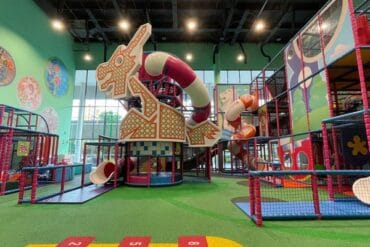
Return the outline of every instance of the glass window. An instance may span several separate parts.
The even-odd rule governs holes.
[[[235,71],[232,70],[228,71],[228,83],[235,84],[240,82],[239,73],[239,71]]]
[[[226,84],[224,83],[228,83],[228,79],[227,72],[228,71],[222,70],[220,72],[220,79],[221,81],[219,82]]]
[[[251,82],[251,71],[243,70],[241,71],[240,72],[240,83],[245,84],[250,84]]]
[[[205,72],[204,70],[204,81],[205,83],[214,84],[215,80],[214,75],[214,71],[210,70],[206,70]]]

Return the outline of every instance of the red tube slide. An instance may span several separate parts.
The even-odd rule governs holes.
[[[207,120],[210,114],[211,107],[209,98],[207,90],[202,81],[197,77],[195,73],[191,68],[191,67],[181,60],[167,53],[163,52],[155,52],[143,57],[145,59],[144,64],[144,70],[151,78],[156,79],[160,76],[164,75],[168,76],[177,82],[189,95],[191,99],[194,111],[191,117],[188,121],[189,125],[194,125],[201,122]]]

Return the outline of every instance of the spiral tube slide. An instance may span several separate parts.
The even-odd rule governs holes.
[[[249,138],[255,136],[256,132],[256,128],[253,125],[249,124],[241,127],[241,117],[240,115],[244,110],[249,108],[253,112],[258,106],[258,98],[254,95],[250,95],[246,94],[246,95],[241,96],[238,100],[234,101],[226,112],[225,115],[226,120],[236,129],[240,129],[232,135],[231,139],[232,141],[229,143],[229,149],[233,154],[242,158],[243,155],[241,145],[238,141],[233,141],[234,140],[243,139]]]
[[[105,162],[101,162],[97,167],[96,170],[91,172],[89,176],[90,177],[90,181],[95,184],[104,184],[106,183],[113,177],[115,168],[115,164],[111,161],[103,161]]]
[[[188,121],[189,125],[194,125],[202,122],[208,119],[210,112],[211,108],[210,101],[207,90],[202,81],[197,77],[195,73],[191,68],[191,67],[181,60],[167,53],[163,52],[155,52],[150,54],[145,58],[144,67],[146,73],[153,78],[157,78],[162,75],[167,75],[178,83],[189,95],[191,99],[194,111],[191,117]]]

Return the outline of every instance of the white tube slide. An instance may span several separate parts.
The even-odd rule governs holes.
[[[367,178],[362,178],[355,181],[352,187],[353,192],[357,199],[359,200],[365,204],[370,205],[370,177],[365,177]]]
[[[108,182],[113,176],[114,174],[115,164],[111,161],[104,161],[97,166],[96,170],[92,171],[89,176],[90,177],[90,181],[95,184],[104,184]]]

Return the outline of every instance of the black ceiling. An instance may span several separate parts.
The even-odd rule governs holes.
[[[126,43],[139,25],[150,21],[153,27],[153,34],[150,42],[205,42],[220,43],[250,42],[263,43],[271,42],[286,43],[327,1],[313,0],[214,0],[34,0],[50,17],[61,16],[66,22],[69,32],[74,38],[76,42],[88,42],[95,41],[111,43],[111,42]],[[120,17],[127,17],[132,23],[131,34],[126,34],[117,29],[117,22]],[[251,28],[257,18],[261,18],[267,21],[268,30],[260,34],[256,34]],[[194,34],[190,34],[184,29],[185,22],[190,17],[198,19],[199,29]]]

